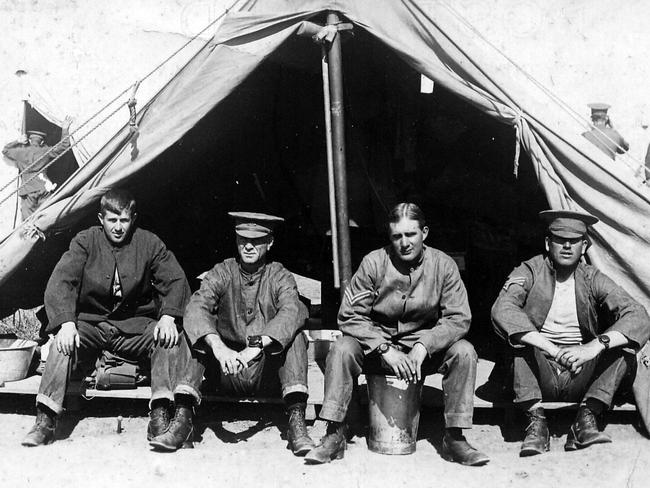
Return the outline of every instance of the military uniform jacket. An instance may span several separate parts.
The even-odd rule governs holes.
[[[399,259],[392,257],[392,247],[388,246],[372,252],[365,256],[351,281],[339,310],[338,325],[342,332],[357,339],[366,354],[375,350],[381,343],[390,342],[411,348],[418,342],[422,343],[430,354],[446,349],[465,336],[470,328],[471,316],[466,290],[454,260],[439,250],[425,246],[420,261],[407,269],[397,269],[402,267]]]
[[[254,310],[247,310],[241,290],[243,286],[239,263],[233,257],[214,266],[203,278],[200,288],[192,295],[184,316],[184,326],[193,347],[206,335],[216,333],[230,347],[240,351],[246,346],[248,335],[266,335],[275,341],[268,349],[270,353],[279,353],[289,345],[307,318],[306,306],[300,302],[296,283],[291,273],[279,263],[275,262],[266,263],[261,272]]]
[[[618,331],[631,341],[634,348],[639,348],[647,342],[650,336],[650,319],[643,306],[637,302],[624,290],[596,268],[581,262],[575,270],[576,307],[579,326],[585,341],[592,339],[597,335],[609,331]],[[511,340],[511,335],[534,331],[539,331],[544,323],[552,303],[555,287],[555,271],[549,259],[541,254],[523,263],[512,271],[492,308],[492,321],[497,333],[516,347]]]
[[[127,334],[141,333],[149,322],[166,314],[180,319],[191,292],[184,273],[173,254],[155,234],[136,228],[129,241],[117,248],[107,239],[101,226],[95,226],[81,232],[72,239],[69,250],[65,252],[56,266],[48,282],[45,293],[45,306],[49,321],[48,331],[53,331],[66,321],[108,322]],[[116,265],[121,280],[122,298],[116,301],[112,294],[112,285]]]
[[[69,148],[70,143],[65,132],[62,141],[53,148],[47,145],[39,146],[34,146],[17,141],[8,143],[3,149],[2,154],[9,160],[13,162],[20,172],[24,171],[21,177],[22,183],[18,191],[18,193],[21,197],[31,193],[45,191],[44,180],[38,177],[32,178],[35,175],[41,173],[43,169],[49,162]],[[49,154],[45,155],[49,150]],[[34,166],[30,167],[35,162]]]

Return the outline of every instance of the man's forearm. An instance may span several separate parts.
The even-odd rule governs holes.
[[[554,358],[559,350],[559,347],[553,343],[539,332],[537,331],[530,331],[518,334],[514,334],[511,336],[513,341],[514,342],[532,346],[538,348]]]

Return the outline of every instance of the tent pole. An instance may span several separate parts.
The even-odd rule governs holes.
[[[332,147],[332,132],[330,108],[330,96],[329,73],[326,48],[322,44],[321,51],[322,80],[323,84],[324,106],[325,129],[326,139],[327,169],[329,196],[330,227],[332,246],[332,255],[333,277],[334,287],[340,289],[339,266],[338,243],[335,186]]]
[[[341,297],[349,284],[351,276],[351,253],[349,229],[348,202],[347,191],[344,128],[344,112],[340,32],[335,37],[328,50],[328,56],[330,91],[331,100],[330,109],[332,121],[332,141],[337,219],[338,237],[340,289]],[[339,18],[337,14],[330,11],[327,16],[327,25],[339,24]]]

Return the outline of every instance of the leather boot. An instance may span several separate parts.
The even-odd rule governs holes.
[[[544,410],[541,406],[526,412],[526,416],[528,420],[528,424],[525,430],[525,437],[522,443],[519,455],[522,457],[534,456],[549,451],[550,447],[550,435]]]
[[[150,441],[154,438],[164,433],[168,429],[171,419],[169,403],[163,404],[159,403],[151,409],[149,416],[150,418],[148,425],[147,432],[147,440]]]
[[[564,447],[565,451],[573,451],[591,446],[595,444],[612,442],[611,438],[603,432],[600,432],[593,412],[587,407],[583,405],[579,407],[578,412],[567,436],[567,440]]]
[[[24,446],[33,447],[41,445],[45,445],[53,442],[56,425],[56,417],[53,412],[49,412],[37,406],[37,414],[35,423],[21,443]]]
[[[304,456],[316,446],[308,434],[305,418],[306,404],[301,403],[290,407],[287,412],[289,416],[287,436],[289,447],[295,456]]]
[[[176,405],[175,415],[166,431],[150,440],[150,444],[156,451],[175,451],[181,448],[192,448],[193,428],[192,418],[193,414],[191,407],[182,406]]]
[[[345,423],[332,422],[328,422],[326,435],[322,438],[319,445],[307,453],[305,460],[307,464],[319,464],[328,463],[334,459],[343,459],[346,446],[346,433],[347,427]]]
[[[452,434],[448,428],[443,438],[442,445],[442,456],[445,460],[468,466],[481,466],[489,462],[489,457],[476,449],[470,445],[462,434]]]

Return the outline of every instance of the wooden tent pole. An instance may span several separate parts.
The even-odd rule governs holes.
[[[330,107],[332,126],[332,145],[338,234],[339,268],[341,298],[349,283],[351,278],[351,248],[350,244],[346,168],[344,127],[344,114],[342,68],[340,32],[337,34],[329,47],[328,55],[330,93],[331,102]],[[329,12],[327,16],[327,25],[334,25],[339,23],[339,16],[333,12]]]
[[[324,103],[324,110],[326,141],[327,165],[329,196],[330,228],[332,245],[332,255],[333,277],[334,287],[340,289],[339,267],[338,238],[335,186],[332,147],[332,131],[330,107],[330,96],[329,73],[326,48],[323,44],[321,48],[322,52],[321,60]]]

